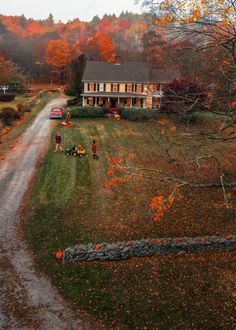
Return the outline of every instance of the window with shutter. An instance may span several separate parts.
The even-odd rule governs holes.
[[[118,90],[116,82],[114,85],[113,83],[113,92],[117,92]]]
[[[142,86],[143,85],[139,84],[137,86],[137,93],[141,93],[142,91]]]
[[[127,89],[128,93],[132,93],[132,84],[128,84]]]

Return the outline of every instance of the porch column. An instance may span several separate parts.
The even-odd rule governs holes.
[[[95,97],[95,106],[96,108],[98,104],[97,103],[97,97]]]
[[[118,107],[120,104],[120,98],[118,96]]]
[[[132,108],[133,104],[133,100],[131,96],[130,101],[130,108]]]
[[[143,107],[145,110],[146,106],[146,101],[147,100],[143,99]]]
[[[110,103],[110,97],[108,97],[108,103]]]
[[[83,95],[83,103],[82,103],[84,107],[85,105],[85,97]]]

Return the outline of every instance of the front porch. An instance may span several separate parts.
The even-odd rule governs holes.
[[[146,97],[142,95],[143,96],[102,96],[88,95],[82,94],[83,100],[83,106],[108,106],[112,108],[124,107],[125,108],[141,108],[145,109],[146,107]]]

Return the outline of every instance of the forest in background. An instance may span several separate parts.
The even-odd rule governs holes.
[[[50,80],[57,78],[58,70],[61,73],[66,70],[69,63],[83,54],[89,59],[94,60],[110,61],[114,60],[115,54],[119,53],[126,60],[144,60],[143,53],[143,34],[148,31],[148,23],[146,18],[141,15],[126,12],[117,17],[114,15],[106,15],[101,19],[96,15],[91,22],[85,22],[75,19],[66,23],[55,22],[51,13],[47,19],[43,20],[26,19],[24,15],[20,16],[8,16],[0,15],[0,55],[19,65],[29,80],[40,81]]]
[[[149,13],[141,15],[123,11],[118,18],[116,15],[105,15],[100,19],[97,15],[89,22],[85,22],[75,19],[65,23],[55,22],[52,13],[47,19],[41,20],[28,19],[24,16],[8,16],[0,15],[0,63],[4,63],[4,60],[11,61],[15,68],[19,68],[25,77],[26,84],[38,82],[47,82],[63,84],[68,86],[73,95],[79,95],[81,91],[81,77],[86,60],[114,61],[117,54],[122,61],[147,61],[152,67],[160,69],[179,69],[181,78],[207,87],[210,91],[209,97],[217,95],[217,104],[225,108],[225,96],[227,92],[227,102],[230,106],[233,99],[232,90],[234,86],[235,65],[232,60],[232,55],[227,47],[218,42],[212,47],[212,37],[216,36],[217,41],[222,32],[226,38],[231,31],[231,26],[222,26],[225,22],[214,22],[213,33],[199,34],[199,30],[186,35],[183,24],[179,32],[169,26],[169,22],[164,20],[161,24],[157,24],[154,16]],[[7,80],[0,77],[0,83]],[[196,27],[189,21],[188,26]]]

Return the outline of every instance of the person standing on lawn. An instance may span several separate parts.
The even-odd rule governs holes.
[[[55,137],[56,146],[55,151],[56,152],[57,152],[59,148],[60,151],[63,151],[61,145],[61,143],[62,139],[60,134],[58,132]]]
[[[93,158],[97,158],[97,153],[96,155],[97,149],[96,141],[94,139],[92,145]]]
[[[66,123],[69,124],[71,117],[70,111],[68,110],[67,109]]]

